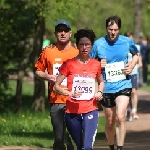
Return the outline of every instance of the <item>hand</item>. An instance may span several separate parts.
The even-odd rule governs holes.
[[[83,91],[79,90],[77,91],[73,91],[75,92],[71,93],[71,97],[76,98],[78,98],[82,95]]]
[[[138,63],[138,68],[142,67],[143,66],[142,63]]]
[[[97,91],[99,92],[95,93],[95,96],[96,100],[100,101],[100,99],[101,101],[103,97],[103,93],[101,91]]]
[[[106,65],[107,64],[106,57],[102,59],[101,60],[101,66],[103,69]]]
[[[134,67],[132,66],[131,62],[128,62],[125,67],[126,68],[122,69],[123,73],[127,75],[129,75],[132,71]]]
[[[50,75],[48,74],[47,78],[48,82],[55,83],[56,79],[56,75]]]

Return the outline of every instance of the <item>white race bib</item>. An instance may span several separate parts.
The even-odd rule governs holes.
[[[122,70],[124,67],[124,63],[122,60],[121,62],[117,62],[110,64],[106,64],[105,69],[106,76],[106,80],[109,82],[117,82],[117,81],[126,79],[126,75],[122,72]]]
[[[87,78],[83,77],[74,77],[73,81],[72,92],[76,91],[81,90],[83,91],[82,95],[78,98],[74,98],[72,99],[81,100],[89,100],[94,97],[95,93],[95,79],[86,77]]]
[[[58,75],[59,73],[58,68],[59,70],[59,67],[63,64],[53,64],[53,75]],[[66,86],[67,86],[67,78],[65,78],[61,84],[61,85]]]

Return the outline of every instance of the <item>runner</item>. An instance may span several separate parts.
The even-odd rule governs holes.
[[[55,32],[54,32],[57,39],[57,40],[56,44],[45,48],[40,55],[35,65],[36,69],[37,67],[36,76],[40,79],[47,80],[49,83],[48,90],[49,94],[50,112],[51,121],[53,128],[54,135],[54,139],[53,150],[66,150],[66,148],[64,144],[65,128],[65,124],[64,119],[65,110],[66,96],[61,95],[53,92],[53,86],[55,82],[57,74],[58,74],[58,69],[65,60],[75,57],[80,52],[75,48],[73,47],[71,42],[70,39],[72,33],[70,23],[62,18],[61,20],[57,21],[55,25]],[[67,146],[67,150],[73,150],[73,147],[70,140],[69,139]],[[66,88],[67,83],[65,79],[61,86]],[[48,74],[44,71],[48,70]]]
[[[60,74],[58,76],[55,83],[54,90],[59,93],[68,96],[66,104],[66,116],[65,114],[66,125],[69,132],[77,147],[77,150],[93,150],[93,145],[94,143],[97,130],[98,122],[98,108],[97,101],[100,101],[102,98],[104,85],[103,80],[101,73],[101,68],[100,63],[96,60],[89,57],[89,54],[95,39],[95,35],[93,31],[91,30],[85,29],[81,29],[77,31],[77,32],[74,36],[76,40],[76,44],[79,50],[79,55],[63,63],[63,64],[59,69]],[[64,89],[59,85],[63,82],[66,77],[67,79],[67,88],[69,89]],[[95,91],[95,79],[97,79],[98,83],[98,91]]]
[[[134,119],[139,119],[139,116],[137,114],[138,96],[137,94],[138,82],[138,68],[142,67],[142,63],[141,54],[138,61],[138,62],[132,71],[131,76],[132,87],[131,102],[130,100],[129,105],[127,109],[127,113],[126,120],[128,121],[132,121]],[[128,31],[128,32],[125,33],[125,37],[126,36],[132,39],[133,40],[134,40],[134,36],[133,32]],[[130,62],[132,59],[132,55],[130,52],[128,55],[128,61]],[[136,44],[135,44],[139,52],[140,52],[140,45]]]
[[[137,49],[132,40],[127,37],[118,34],[121,28],[121,19],[117,16],[110,16],[106,21],[106,27],[107,35],[95,41],[93,48],[91,51],[91,57],[96,58],[97,58],[101,61],[101,65],[103,68],[103,72],[102,72],[104,80],[105,85],[104,92],[104,97],[102,101],[100,101],[102,105],[105,115],[106,119],[106,123],[105,130],[106,135],[110,149],[110,150],[114,150],[114,143],[115,123],[116,125],[116,134],[117,150],[122,150],[123,148],[125,135],[126,131],[125,126],[125,114],[131,95],[131,88],[132,88],[130,76],[129,75],[132,71],[138,60],[139,56],[138,50]],[[133,58],[131,63],[127,63],[127,57],[129,52],[133,53]]]

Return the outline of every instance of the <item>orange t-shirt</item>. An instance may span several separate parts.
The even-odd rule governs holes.
[[[78,49],[75,48],[71,46],[71,41],[70,44],[70,48],[66,50],[59,50],[57,46],[53,47],[54,48],[48,47],[47,47],[43,50],[36,63],[35,66],[39,71],[41,71],[45,72],[47,68],[48,74],[52,75],[57,75],[59,73],[58,70],[58,69],[63,63],[65,61],[68,59],[70,59],[78,55],[79,52]],[[48,86],[49,99],[49,103],[66,103],[66,96],[61,95],[53,92],[53,85],[49,83]],[[66,86],[65,83],[61,86],[65,87],[67,86],[67,82],[66,84]]]
[[[82,96],[78,99],[74,99],[74,98],[68,96],[66,103],[66,112],[69,113],[75,113],[79,114],[81,113],[85,113],[98,109],[97,102],[95,98],[94,99],[95,89],[95,78],[101,75],[101,67],[99,61],[96,60],[91,58],[87,64],[82,64],[74,58],[72,58],[63,63],[63,65],[59,68],[59,72],[65,76],[66,78],[67,76],[67,87],[69,91],[82,90],[83,92]]]

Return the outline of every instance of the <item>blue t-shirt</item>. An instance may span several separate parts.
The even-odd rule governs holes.
[[[138,73],[138,65],[137,63],[132,71],[131,75],[139,74]],[[128,55],[128,61],[132,61],[132,54],[130,52]],[[137,48],[140,54],[140,45],[136,44],[135,45]]]
[[[114,42],[109,41],[106,36],[98,39],[99,40],[96,40],[90,53],[90,56],[93,58],[98,58],[103,59],[101,58],[106,58],[107,64],[111,64],[117,62],[124,62],[124,67],[128,60],[128,53],[130,52],[134,54],[138,53],[138,51],[133,41],[129,38],[125,36],[119,35],[117,40]],[[126,79],[121,80],[114,82],[110,82],[106,80],[106,78],[105,67],[102,71],[103,78],[105,83],[104,93],[113,93],[117,92],[126,88],[132,88],[131,79],[129,75],[128,76]]]

